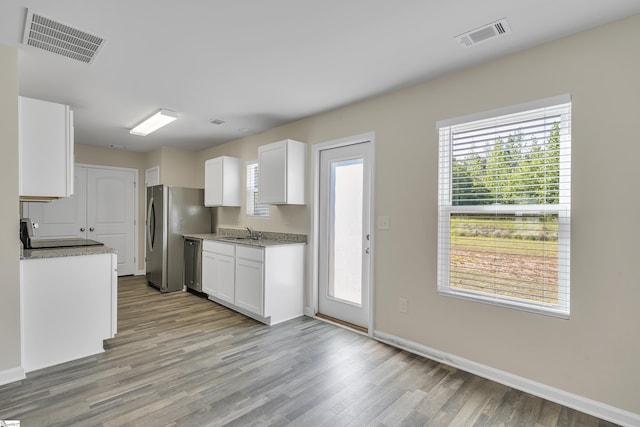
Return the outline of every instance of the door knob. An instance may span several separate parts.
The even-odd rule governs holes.
[[[95,231],[94,230],[94,227],[90,227],[89,230],[91,232]]]
[[[86,229],[83,227],[81,227],[80,230],[81,232],[85,232]]]

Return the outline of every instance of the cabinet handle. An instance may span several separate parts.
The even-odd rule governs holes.
[[[80,230],[81,232],[85,232],[86,229],[83,227],[81,227]]]
[[[95,231],[94,230],[94,227],[90,227],[89,230],[91,232]]]

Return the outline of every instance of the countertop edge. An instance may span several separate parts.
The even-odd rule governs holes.
[[[76,247],[64,248],[42,249],[27,249],[23,251],[23,256],[20,257],[20,260],[32,260],[80,256],[95,255],[117,253],[116,249],[106,246],[90,246],[88,247]]]
[[[254,240],[235,240],[228,238],[233,236],[210,233],[203,234],[184,234],[183,237],[188,238],[193,238],[201,240],[215,241],[223,243],[257,247],[269,247],[290,245],[299,244],[306,245],[306,236],[304,236],[304,240],[298,240],[278,239],[266,238]]]

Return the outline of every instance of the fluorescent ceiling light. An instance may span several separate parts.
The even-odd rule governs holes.
[[[178,118],[178,114],[173,111],[165,109],[161,109],[153,115],[142,122],[129,131],[132,134],[141,136],[145,136],[157,130],[173,121]]]

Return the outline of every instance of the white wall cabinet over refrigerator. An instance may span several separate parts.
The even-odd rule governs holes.
[[[289,139],[258,147],[259,179],[259,203],[268,204],[283,204],[304,205],[306,201],[306,179],[307,147],[305,143]]]
[[[238,207],[241,205],[242,187],[242,160],[234,157],[222,156],[205,161],[205,179],[204,188],[205,206],[209,207],[226,206]]]
[[[19,186],[19,194],[22,200],[37,199],[47,199],[72,196],[74,189],[74,139],[73,114],[69,106],[56,103],[23,97],[19,97],[19,167],[20,171]]]

